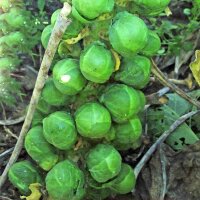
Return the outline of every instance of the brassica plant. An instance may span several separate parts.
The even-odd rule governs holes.
[[[77,135],[75,125],[73,120],[70,114],[65,112],[57,111],[44,118],[43,123],[43,133],[46,140],[51,144],[59,149],[64,150],[70,149],[74,145],[77,140]]]
[[[117,14],[113,20],[111,27],[110,25],[109,34],[109,39],[112,46],[115,50],[123,56],[126,57],[131,57],[135,54],[142,50],[146,45],[148,40],[148,29],[146,25],[143,20],[136,16],[125,11]]]
[[[144,98],[143,94],[136,90],[124,84],[114,84],[110,86],[108,86],[102,95],[100,99],[101,103],[103,103],[107,108],[110,112],[113,120],[116,122],[121,123],[125,122],[144,108]]]
[[[39,173],[38,174],[38,169],[29,161],[22,161],[15,163],[10,169],[8,175],[8,177],[10,181],[15,187],[19,189],[19,191],[23,194],[29,194],[30,192],[29,188],[30,184],[37,183],[43,184],[42,183],[42,179]]]
[[[107,181],[118,175],[121,169],[121,157],[119,153],[113,146],[104,144],[99,144],[89,151],[86,162],[87,164],[88,169],[92,177],[98,182],[102,183]]]
[[[61,162],[60,162],[53,167],[48,173],[45,180],[47,190],[51,198],[57,200],[79,200],[83,199],[85,193],[85,189],[84,185],[85,181],[84,174],[77,166],[70,161],[69,160],[65,160]]]
[[[49,170],[57,163],[58,159],[58,155],[57,155],[55,150],[45,139],[43,135],[43,130],[41,126],[36,126],[29,130],[25,139],[25,148],[28,154],[30,155],[32,159],[36,161],[41,168],[47,171]]]
[[[110,77],[114,71],[115,62],[111,52],[107,49],[106,48],[104,44],[97,42],[99,43],[94,43],[89,46],[81,53],[80,60],[80,69],[85,78],[90,81],[97,83],[103,83],[107,81]]]
[[[81,135],[85,137],[92,138],[101,138],[105,136],[108,132],[111,126],[111,118],[110,114],[107,109],[100,104],[98,103],[87,103],[78,108],[75,114],[75,118],[77,129],[80,134]]]
[[[53,69],[53,80],[56,87],[61,93],[68,95],[74,95],[81,91],[84,87],[86,83],[86,80],[81,73],[79,67],[79,61],[74,59],[64,59],[57,62]]]
[[[146,103],[146,99],[143,91],[149,82],[152,63],[150,58],[158,53],[161,47],[161,40],[150,24],[151,20],[143,18],[161,13],[167,7],[169,0],[160,1],[136,0],[127,1],[101,0],[64,0],[72,5],[72,11],[69,16],[71,23],[65,32],[60,42],[50,71],[37,106],[32,123],[32,127],[27,134],[25,140],[25,148],[28,154],[38,166],[33,166],[29,162],[23,161],[14,165],[9,172],[9,180],[24,194],[29,192],[28,186],[34,182],[41,183],[49,199],[54,200],[98,200],[109,199],[114,196],[127,194],[134,190],[136,179],[133,167],[120,155],[126,155],[140,147],[142,140],[142,122],[140,118]],[[6,51],[8,47],[13,48],[20,46],[19,40],[23,46],[27,41],[22,32],[18,32],[0,35],[0,56]],[[46,48],[54,26],[61,9],[57,9],[52,14],[50,22],[42,32],[41,41],[44,48]],[[21,26],[21,19],[26,20],[26,16],[17,15],[18,10],[12,10],[10,14],[0,17],[0,23],[7,15],[10,24],[16,22],[16,26]],[[7,68],[15,68],[15,65],[21,63],[15,57],[11,59],[8,54],[4,59],[0,58],[0,62]],[[4,9],[8,9],[7,4],[0,2]],[[27,173],[21,174],[24,169]],[[37,167],[41,170],[39,174]]]

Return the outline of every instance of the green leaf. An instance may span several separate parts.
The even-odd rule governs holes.
[[[45,0],[38,0],[37,3],[38,8],[40,11],[41,13],[44,9],[45,5]]]
[[[171,93],[173,94],[169,94],[165,95],[167,96],[169,100],[167,104],[170,108],[180,116],[190,111],[191,111],[192,107],[192,105],[187,101],[178,95],[179,94]]]
[[[167,104],[158,108],[154,109],[150,109],[148,112],[148,122],[149,130],[148,128],[149,133],[153,135],[155,138],[160,136],[164,131],[168,130],[171,124],[181,116],[186,113],[190,111],[194,108],[190,103],[178,95],[176,94],[168,94],[165,96],[167,96],[169,100]],[[184,148],[187,144],[192,144],[199,140],[195,133],[192,131],[191,127],[184,123],[171,134],[166,141],[172,148],[176,150],[180,150]],[[199,95],[199,90],[193,92],[189,94],[194,98],[197,98]]]

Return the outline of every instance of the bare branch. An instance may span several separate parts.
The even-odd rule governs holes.
[[[155,76],[164,86],[168,87],[173,91],[175,92],[183,98],[192,104],[199,108],[200,108],[200,102],[192,98],[188,95],[182,90],[178,87],[172,83],[169,82],[169,81],[160,70],[156,65],[152,59],[152,72]]]

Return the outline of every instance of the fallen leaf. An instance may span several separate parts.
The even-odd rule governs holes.
[[[28,197],[25,196],[21,196],[20,198],[22,199],[31,200],[39,200],[42,195],[39,189],[41,185],[38,183],[34,183],[30,185],[29,188],[31,191],[31,192],[30,196],[26,196]]]
[[[171,149],[168,145],[163,144],[163,148],[166,159],[167,183],[167,193],[164,200],[200,200],[200,189],[199,191],[200,185],[200,142],[198,142],[189,146],[180,152],[176,152]],[[145,166],[138,178],[135,193],[135,200],[158,200],[163,187],[162,173],[161,164],[159,156],[159,152],[157,150],[150,160]]]
[[[166,15],[168,16],[172,15],[172,12],[168,6],[165,10]]]
[[[200,87],[200,50],[196,50],[195,53],[195,58],[194,63],[193,61],[190,65],[190,68],[194,77]]]

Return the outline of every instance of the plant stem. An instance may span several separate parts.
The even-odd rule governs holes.
[[[42,61],[38,75],[35,86],[30,102],[25,120],[20,133],[19,138],[16,144],[13,152],[0,178],[0,190],[5,182],[7,177],[8,172],[10,168],[16,161],[23,147],[24,139],[30,127],[36,107],[38,103],[41,93],[42,90],[44,86],[48,73],[50,67],[57,49],[59,43],[62,37],[64,32],[71,22],[67,17],[70,14],[71,10],[71,6],[67,3],[65,3],[62,9],[54,27],[51,36],[46,50]]]
[[[178,87],[172,83],[170,82],[169,81],[160,70],[156,65],[152,59],[152,72],[155,76],[164,86],[168,87],[173,91],[175,92],[183,98],[189,102],[194,105],[198,108],[200,108],[200,102],[192,98],[188,95],[182,90]]]

